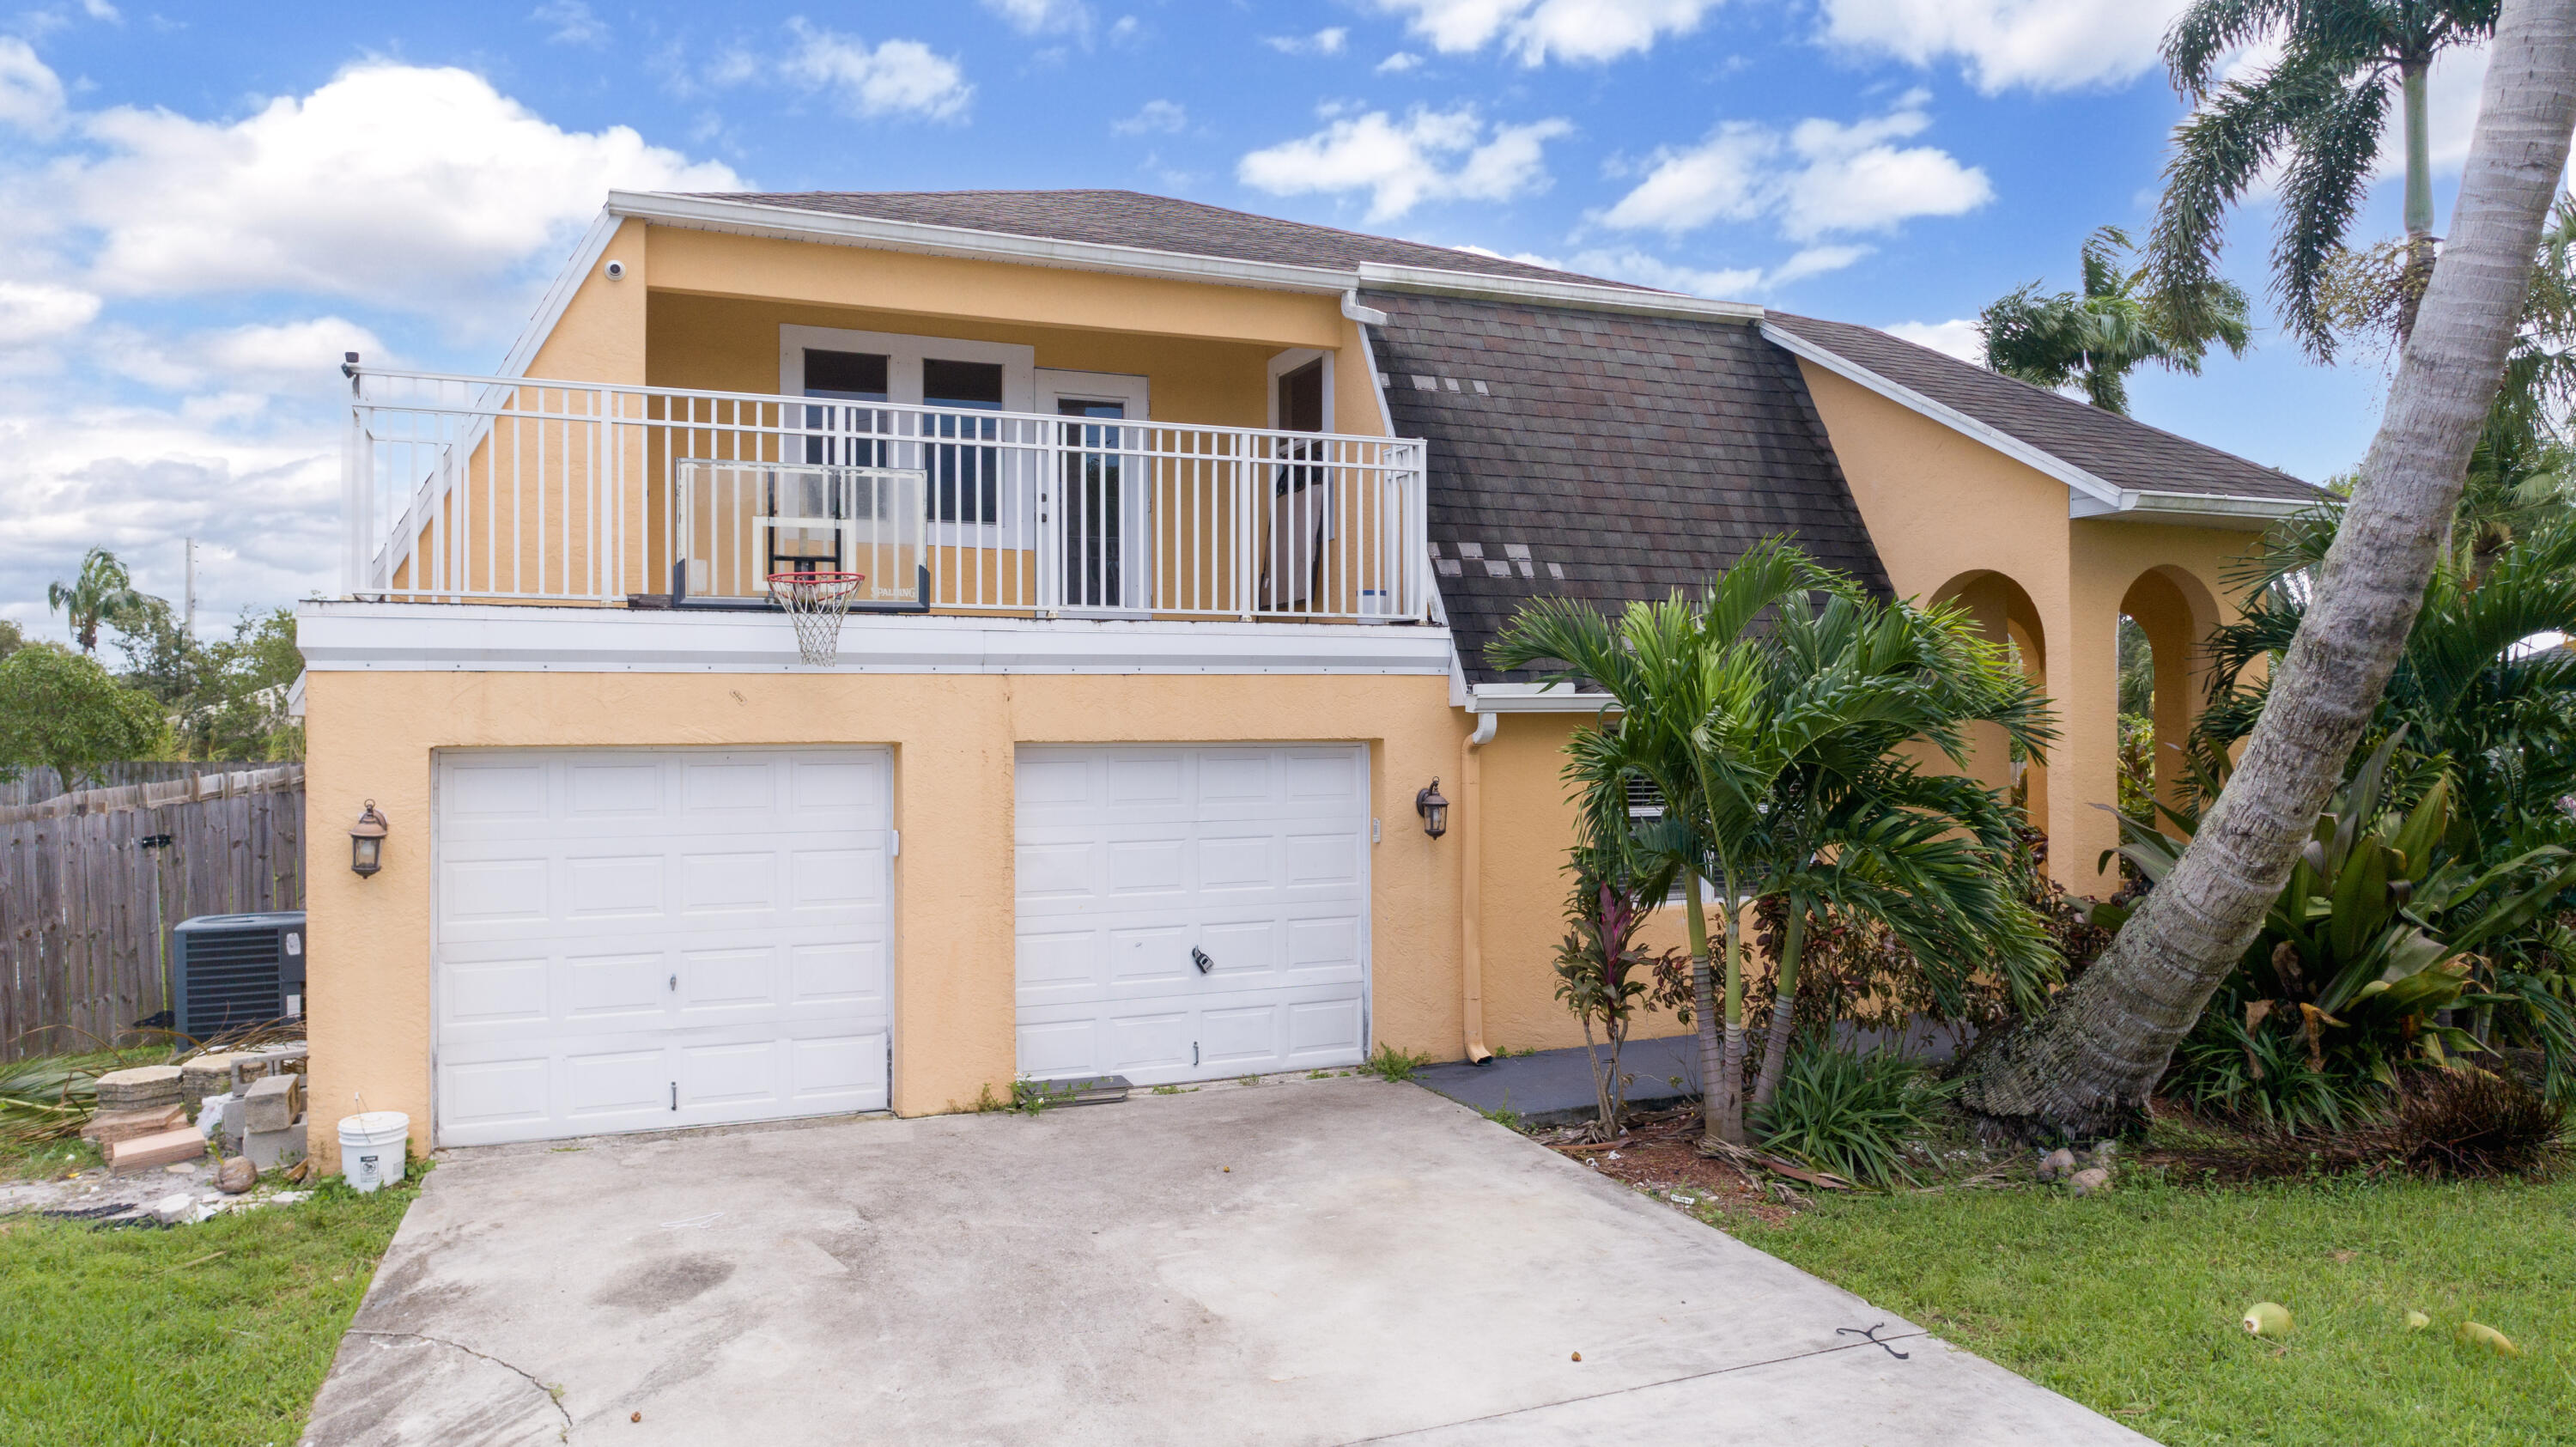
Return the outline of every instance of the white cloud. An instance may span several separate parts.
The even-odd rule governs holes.
[[[1439,112],[1417,107],[1399,122],[1382,111],[1337,115],[1328,109],[1329,124],[1312,135],[1246,154],[1237,165],[1240,182],[1271,194],[1370,192],[1369,220],[1381,221],[1400,216],[1424,200],[1505,200],[1546,189],[1550,179],[1543,165],[1543,144],[1573,130],[1562,118],[1488,128],[1472,106]]]
[[[1186,129],[1188,122],[1185,107],[1172,101],[1157,99],[1146,102],[1134,115],[1112,124],[1112,129],[1116,134],[1133,135],[1153,133],[1178,133]]]
[[[1763,288],[1766,274],[1759,268],[1703,269],[1672,263],[1635,249],[1617,250],[1591,250],[1576,255],[1569,269],[1585,274],[1671,291],[1719,299],[1737,298]]]
[[[1374,67],[1375,72],[1381,74],[1401,74],[1419,68],[1423,62],[1419,56],[1405,51],[1398,51],[1389,55]]]
[[[1025,34],[1087,33],[1093,22],[1092,12],[1082,0],[984,0],[985,8],[1000,16],[1015,29]]]
[[[60,338],[85,328],[100,312],[102,299],[94,293],[56,285],[0,280],[0,346],[19,348]]]
[[[1857,244],[1830,244],[1805,247],[1766,274],[1765,285],[1776,287],[1807,277],[1844,269],[1874,253],[1875,247]]]
[[[121,15],[114,5],[105,0],[82,0],[84,13],[93,19],[113,23],[121,23]]]
[[[1551,59],[1596,63],[1651,49],[1663,35],[1691,33],[1719,0],[1378,0],[1380,9],[1407,17],[1409,28],[1441,52],[1474,52],[1499,40],[1503,49],[1529,67]]]
[[[903,39],[884,40],[872,49],[860,39],[813,27],[800,18],[790,22],[799,44],[781,68],[789,79],[812,89],[829,91],[853,114],[865,118],[892,115],[914,115],[945,120],[963,113],[974,92],[955,60],[937,55],[921,42]]]
[[[313,396],[332,388],[344,353],[354,351],[376,366],[392,361],[384,343],[367,327],[334,315],[298,321],[249,324],[175,339],[121,328],[100,339],[101,362],[110,369],[166,391],[185,392],[219,384],[237,392]]]
[[[609,36],[609,30],[582,0],[547,0],[532,11],[529,18],[552,28],[549,38],[551,42],[595,47],[604,44]]]
[[[302,99],[280,97],[238,122],[205,122],[167,112],[120,108],[84,117],[83,127],[105,156],[63,163],[55,174],[73,210],[65,220],[103,233],[91,274],[102,291],[132,294],[280,290],[356,297],[407,309],[438,311],[555,256],[570,231],[592,218],[608,188],[719,190],[742,184],[729,168],[648,145],[629,127],[574,133],[555,127],[463,70],[370,65],[350,70]]]
[[[1319,30],[1307,36],[1272,36],[1263,38],[1263,43],[1273,49],[1290,55],[1316,55],[1327,56],[1340,54],[1345,48],[1349,30],[1343,27],[1331,27]]]
[[[61,121],[65,109],[63,88],[57,76],[22,39],[0,36],[0,122],[40,136],[52,134]]]
[[[1782,235],[1804,243],[1832,234],[1889,230],[1913,217],[1958,215],[1983,205],[1995,194],[1986,174],[1933,147],[1896,145],[1929,127],[1920,92],[1901,97],[1889,115],[1847,124],[1824,119],[1804,119],[1785,134],[1747,122],[1724,122],[1696,146],[1661,149],[1650,158],[1644,178],[1597,220],[1613,229],[1658,230],[1674,236],[1717,222],[1775,217]]]
[[[1823,0],[1824,40],[1843,48],[1892,56],[1921,67],[1956,58],[1979,90],[1991,94],[2012,88],[2046,91],[2124,84],[2158,64],[2157,44],[2189,0]]]
[[[1976,365],[1983,365],[1983,339],[1974,319],[1952,319],[1936,323],[1901,322],[1883,329],[1898,338],[1925,346]]]

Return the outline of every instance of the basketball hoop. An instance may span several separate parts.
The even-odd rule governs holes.
[[[802,660],[809,665],[828,668],[836,661],[838,637],[846,611],[865,575],[854,572],[826,571],[788,571],[768,574],[767,581],[772,598],[789,614]]]

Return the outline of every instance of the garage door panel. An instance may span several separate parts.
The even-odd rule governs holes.
[[[444,918],[459,924],[517,924],[547,919],[550,900],[550,860],[523,856],[518,857],[456,861],[448,867],[442,888]]]
[[[644,919],[661,917],[668,897],[665,875],[666,858],[659,855],[573,856],[563,860],[565,916],[584,921],[623,918]]]
[[[654,818],[669,807],[664,791],[664,770],[648,761],[605,761],[570,765],[564,770],[566,793],[564,812],[567,819],[590,821],[605,819],[628,821]]]
[[[1021,1073],[1040,1078],[1115,1072],[1147,1085],[1361,1058],[1365,1030],[1366,774],[1364,751],[1350,745],[1250,746],[1031,746],[1018,759],[1017,999]],[[1190,958],[1195,947],[1212,961],[1204,974]]]
[[[1105,1057],[1098,1040],[1107,1023],[1086,1013],[1083,1017],[1069,1020],[1031,1020],[1024,1015],[1016,1030],[1017,1057],[1022,1074],[1041,1078],[1092,1073],[1093,1063]]]
[[[648,1026],[669,1012],[670,1002],[666,952],[655,952],[560,956],[559,968],[550,972],[566,984],[563,1022],[590,1030],[625,1031]]]
[[[441,757],[437,958],[439,1139],[459,1145],[884,1107],[886,1100],[889,756],[882,750],[552,751]]]
[[[1177,895],[1187,887],[1188,838],[1177,835],[1163,835],[1158,837],[1113,841],[1103,854],[1106,866],[1106,893],[1119,896]]]
[[[525,1024],[544,1025],[549,1019],[547,958],[539,957],[464,962],[450,969],[440,1000],[442,1019],[451,1026],[501,1026]]]
[[[1286,1006],[1289,1055],[1293,1063],[1303,1064],[1328,1058],[1337,1064],[1359,1054],[1363,1041],[1363,1022],[1356,997],[1293,1003]]]
[[[790,857],[791,907],[801,915],[829,909],[885,904],[886,859],[880,850],[852,848],[811,848],[796,850]]]
[[[833,1005],[872,1005],[882,1014],[886,1003],[887,951],[881,941],[855,941],[838,943],[806,943],[788,947],[789,1004],[810,1007]]]

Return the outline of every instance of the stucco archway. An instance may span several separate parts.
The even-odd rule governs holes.
[[[2218,606],[2208,587],[2188,570],[2161,564],[2138,575],[2122,597],[2120,612],[2137,623],[2146,636],[2153,659],[2154,778],[2157,798],[2169,803],[2178,802],[2187,777],[2185,747],[2205,700],[2209,675],[2206,640],[2219,621]]]
[[[2046,632],[2028,590],[2008,575],[1994,570],[1977,570],[1956,576],[1933,593],[1934,602],[1954,602],[1966,609],[1988,639],[2012,644],[2029,676],[2045,692],[2049,686]],[[2016,767],[2001,727],[1980,724],[1971,730],[1972,756],[1968,774],[1991,788],[2008,791],[2016,781]],[[2025,799],[2031,824],[2044,829],[2048,813],[2048,763],[2044,756],[2027,759],[2018,770],[2026,788]]]

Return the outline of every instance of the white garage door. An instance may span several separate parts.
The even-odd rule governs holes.
[[[1027,747],[1017,753],[1017,1003],[1019,1072],[1040,1079],[1115,1073],[1145,1085],[1359,1062],[1366,1041],[1368,808],[1365,751],[1352,744],[1350,745]]]
[[[441,754],[437,772],[435,973],[437,1139],[444,1144],[475,1144],[885,1108],[888,1082],[887,923],[890,756],[881,749],[750,751],[542,751]]]

